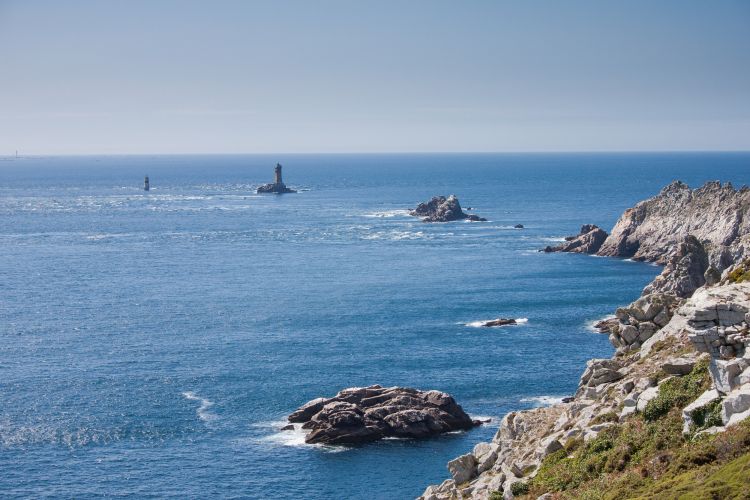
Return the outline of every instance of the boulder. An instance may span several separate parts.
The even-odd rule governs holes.
[[[385,388],[377,385],[367,387],[345,389],[332,398],[319,398],[307,403],[288,416],[288,420],[293,423],[303,423],[302,428],[310,431],[304,439],[307,444],[355,444],[371,442],[385,437],[424,438],[455,430],[467,430],[481,423],[471,419],[449,394],[438,391],[421,391],[409,388],[393,387]]]
[[[619,371],[621,367],[618,361],[611,359],[592,359],[587,362],[587,366],[579,382],[579,392],[583,388],[590,387],[594,387],[602,384],[616,381],[624,377],[624,374]]]
[[[422,217],[424,222],[447,222],[460,220],[479,221],[486,221],[486,219],[473,214],[466,214],[461,208],[458,198],[454,195],[446,196],[436,196],[427,202],[421,203],[413,210],[408,213],[413,216]]]
[[[721,399],[721,395],[714,389],[706,391],[694,401],[684,408],[682,412],[683,424],[683,433],[687,435],[695,424],[694,421],[694,415],[696,411],[703,408],[717,400]]]
[[[750,416],[750,386],[745,385],[729,393],[722,402],[722,419],[725,426],[731,426],[741,421]]]
[[[664,362],[661,367],[664,372],[670,375],[674,375],[681,376],[689,374],[692,370],[696,362],[694,356],[689,358],[680,358],[670,359]]]
[[[596,225],[588,224],[582,226],[578,235],[566,237],[564,242],[556,246],[548,246],[542,250],[547,253],[556,252],[566,252],[588,254],[595,254],[599,249],[607,237],[607,233]]]
[[[477,464],[475,457],[470,452],[448,462],[447,466],[455,484],[459,485],[468,481],[476,476],[477,472],[476,468]]]
[[[611,333],[612,329],[617,326],[619,320],[615,317],[612,317],[601,320],[597,322],[593,325],[594,330],[598,332],[598,333],[607,334]]]

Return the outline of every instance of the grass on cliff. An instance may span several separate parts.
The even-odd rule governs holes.
[[[740,283],[750,281],[750,259],[744,261],[734,270],[727,276],[727,281],[730,283]]]
[[[681,409],[700,395],[710,382],[705,364],[699,364],[689,375],[669,380],[661,385],[660,396],[652,401],[651,408],[621,424],[616,424],[602,430],[597,437],[585,443],[581,440],[568,441],[565,448],[547,456],[540,466],[537,475],[526,483],[528,493],[521,498],[534,498],[546,492],[556,492],[560,498],[607,499],[632,498],[750,498],[750,418],[721,434],[695,437],[682,435]],[[715,423],[717,411],[712,405],[700,416],[699,428]]]

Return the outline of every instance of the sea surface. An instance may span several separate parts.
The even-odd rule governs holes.
[[[634,300],[660,268],[620,259],[537,252],[590,222],[610,230],[622,211],[677,178],[694,187],[710,179],[750,183],[750,154],[663,154],[537,154],[27,157],[0,159],[0,496],[85,498],[102,496],[222,498],[409,499],[448,477],[446,462],[493,436],[501,417],[509,411],[546,404],[574,392],[587,359],[612,355],[606,336],[591,332],[591,322]],[[449,391],[472,416],[493,418],[490,425],[423,441],[391,440],[359,447],[333,448],[304,445],[302,434],[278,431],[286,415],[311,398],[333,395],[342,388],[377,384]],[[425,224],[404,211],[437,194],[452,194],[490,222]],[[285,182],[301,192],[288,195],[255,195],[254,187],[272,179],[275,162],[283,163]],[[499,317],[527,318],[527,322],[512,327],[476,328],[470,323]],[[143,176],[150,176],[152,191],[142,191]]]

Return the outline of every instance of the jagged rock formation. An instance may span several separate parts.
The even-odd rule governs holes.
[[[302,428],[310,431],[305,438],[305,442],[335,445],[346,444],[357,444],[375,441],[386,437],[423,438],[454,430],[467,430],[481,423],[470,418],[449,394],[437,391],[420,391],[412,388],[392,387],[384,388],[378,385],[368,387],[344,389],[332,398],[319,398],[308,402],[290,415],[287,420],[292,423],[303,423]]]
[[[426,489],[421,498],[427,500],[474,498],[487,499],[499,492],[505,499],[513,498],[514,483],[532,483],[544,458],[562,449],[567,456],[570,443],[588,443],[610,426],[625,425],[634,418],[659,418],[659,412],[668,412],[679,387],[693,387],[690,400],[680,405],[684,432],[691,435],[719,433],[750,417],[750,260],[742,261],[748,242],[749,191],[711,182],[693,192],[679,181],[665,188],[658,196],[627,210],[599,251],[600,255],[621,256],[667,264],[663,272],[645,289],[642,297],[616,312],[617,322],[605,324],[618,351],[614,358],[589,360],[573,399],[550,407],[508,413],[491,443],[476,444],[473,451],[449,463],[450,479]],[[694,385],[700,380],[712,386],[700,395],[705,385]]]
[[[296,193],[296,191],[287,187],[282,180],[282,168],[281,164],[277,164],[274,170],[275,174],[275,182],[259,186],[256,191],[258,193],[270,193],[277,194],[292,193]]]
[[[486,219],[473,214],[466,214],[461,207],[458,199],[454,194],[447,197],[441,196],[436,196],[427,202],[421,203],[413,210],[409,212],[411,216],[423,217],[423,222],[447,222],[460,220],[479,221],[486,221]]]
[[[674,254],[670,259],[662,273],[644,288],[643,295],[658,292],[670,294],[683,298],[691,296],[694,291],[706,283],[705,275],[709,267],[708,256],[702,243],[694,235],[688,235],[683,238]]]
[[[625,211],[600,249],[597,255],[625,257],[662,264],[667,264],[677,248],[686,236],[691,235],[703,244],[711,264],[721,271],[743,256],[750,241],[750,189],[743,187],[736,191],[730,183],[723,185],[719,182],[709,182],[694,191],[681,181],[675,181],[663,189],[657,196],[641,202]]]
[[[547,253],[556,252],[565,252],[589,254],[595,254],[603,244],[607,237],[607,233],[596,225],[588,224],[582,226],[578,235],[566,237],[564,242],[556,246],[548,246],[542,250]]]

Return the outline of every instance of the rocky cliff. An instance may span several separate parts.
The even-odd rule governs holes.
[[[644,290],[644,294],[631,305],[618,309],[610,338],[618,349],[612,359],[593,359],[588,362],[574,397],[564,404],[507,414],[494,438],[447,464],[452,478],[427,488],[421,498],[428,500],[467,498],[580,498],[676,497],[688,493],[698,497],[734,497],[750,490],[750,460],[750,260],[745,260],[749,229],[750,191],[710,182],[695,191],[676,181],[651,198],[626,211],[599,250],[599,254],[647,260],[666,265],[663,272]]]
[[[711,264],[721,271],[743,256],[750,241],[750,190],[746,187],[737,190],[729,183],[723,185],[719,182],[709,182],[696,190],[679,181],[675,181],[661,190],[657,196],[641,202],[624,212],[599,250],[597,255],[623,257],[663,264],[667,263],[685,237],[691,234],[704,245]]]

